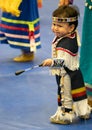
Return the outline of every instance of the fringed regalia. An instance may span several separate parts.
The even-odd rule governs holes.
[[[68,74],[70,78],[71,85],[70,94],[71,93],[68,97],[68,99],[71,99],[71,95],[72,97],[72,98],[74,106],[74,111],[76,112],[77,116],[78,114],[81,115],[85,113],[86,113],[87,109],[87,102],[86,87],[85,87],[83,78],[81,72],[79,68],[79,62],[78,51],[78,47],[77,34],[75,33],[71,35],[68,35],[68,36],[61,38],[63,37],[59,38],[55,38],[52,44],[52,54],[53,60],[58,59],[62,59],[64,60],[64,64],[63,67],[55,68],[55,67],[53,68],[52,66],[51,71],[53,75],[56,75],[61,76],[61,79],[63,75],[66,76]],[[69,91],[70,90],[66,87],[70,87],[70,86],[64,86],[68,89],[65,91]],[[68,95],[64,95],[65,98]],[[67,80],[66,82],[68,82]]]
[[[31,46],[35,45],[35,48],[39,48],[41,47],[40,40],[40,27],[39,16],[38,9],[37,0],[4,0],[0,0],[0,7],[2,10],[2,14],[0,26],[0,37],[1,43],[9,44],[12,47],[21,49],[27,51],[35,51],[33,50],[32,50]]]

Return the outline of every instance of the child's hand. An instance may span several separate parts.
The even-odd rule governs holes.
[[[60,0],[59,2],[59,6],[65,5],[69,5],[70,0]]]
[[[42,62],[42,66],[51,66],[53,61],[52,59],[47,59]]]

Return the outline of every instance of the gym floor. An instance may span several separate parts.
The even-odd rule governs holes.
[[[60,129],[67,130],[72,130],[70,129],[76,130],[80,129],[81,130],[87,130],[92,128],[92,119],[87,120],[84,121],[80,120],[77,122],[73,124],[69,125],[65,125],[51,124],[49,120],[49,117],[54,114],[57,108],[57,104],[56,97],[57,86],[55,81],[55,77],[51,76],[49,72],[49,68],[47,67],[39,67],[34,69],[30,71],[25,72],[20,75],[16,76],[15,73],[18,70],[29,68],[39,64],[46,58],[51,57],[51,43],[53,39],[53,34],[51,31],[51,17],[52,11],[56,8],[58,4],[58,0],[47,0],[43,0],[43,5],[42,9],[39,9],[40,18],[41,22],[41,36],[42,48],[38,50],[36,54],[35,53],[35,58],[33,62],[21,63],[17,63],[13,62],[12,58],[20,54],[20,50],[15,49],[11,48],[7,45],[1,45],[0,48],[0,130],[62,130]],[[78,30],[80,35],[81,35],[82,22],[83,18],[84,8],[84,1],[82,0],[75,0],[74,4],[78,5],[80,10],[80,14]]]

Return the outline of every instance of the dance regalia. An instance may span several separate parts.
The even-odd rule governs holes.
[[[92,0],[86,0],[85,4],[84,17],[83,23],[82,36],[81,48],[80,55],[80,67],[83,74],[84,80],[86,84],[87,82],[87,92],[88,96],[91,96],[92,98]]]
[[[1,43],[9,44],[12,47],[21,49],[27,51],[33,51],[35,50],[31,50],[31,46],[33,43],[36,48],[40,48],[41,47],[40,40],[40,28],[39,15],[38,11],[37,0],[4,0],[6,1],[0,0],[1,2],[0,7],[2,10],[2,14],[0,26],[0,37]],[[4,3],[7,1],[10,5],[6,8],[3,6],[2,8],[2,3],[6,4]],[[14,9],[16,8],[14,7],[15,5],[17,9],[18,8],[16,12]],[[13,7],[12,9],[8,7]],[[17,7],[19,6],[19,8]],[[13,3],[14,2],[16,3]]]
[[[71,92],[70,92],[72,95],[72,100],[74,101],[75,111],[76,113],[80,113],[79,110],[82,109],[83,109],[83,104],[86,104],[87,104],[87,100],[86,89],[85,87],[83,78],[81,72],[79,68],[79,62],[78,58],[79,60],[78,53],[78,44],[76,34],[75,32],[74,34],[67,37],[61,38],[55,38],[55,39],[52,44],[52,56],[53,60],[57,59],[60,60],[58,59],[62,59],[64,60],[64,64],[63,67],[59,68],[55,67],[53,68],[52,66],[51,71],[53,75],[57,75],[62,77],[64,75],[68,74],[70,76],[71,86]],[[87,112],[86,111],[86,108],[87,106],[85,105],[85,107],[83,111]],[[65,94],[64,96],[66,96]],[[80,103],[81,101],[81,105]]]

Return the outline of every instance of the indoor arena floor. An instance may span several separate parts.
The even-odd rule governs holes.
[[[36,51],[35,58],[33,62],[21,63],[17,63],[13,62],[12,58],[20,54],[20,50],[15,49],[11,48],[7,45],[0,45],[0,130],[63,130],[79,130],[88,130],[92,129],[92,119],[90,119],[86,121],[78,120],[78,122],[69,125],[65,125],[51,124],[49,120],[50,116],[54,114],[57,108],[57,104],[56,97],[57,86],[55,81],[55,77],[51,76],[48,67],[39,67],[34,69],[30,71],[25,72],[17,76],[16,77],[15,72],[18,70],[29,68],[39,64],[46,58],[52,57],[51,56],[51,44],[53,37],[53,35],[51,31],[51,16],[52,12],[56,7],[57,9],[58,0],[43,0],[43,5],[42,9],[39,10],[41,23],[41,36],[42,48]],[[83,15],[84,7],[84,0],[75,0],[75,4],[79,6],[80,10],[79,27],[78,26],[79,33],[81,36],[81,31]]]

